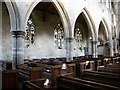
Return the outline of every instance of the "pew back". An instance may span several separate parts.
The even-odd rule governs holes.
[[[82,79],[98,82],[112,85],[119,87],[120,87],[120,74],[116,74],[112,73],[103,72],[89,71],[83,71],[81,76],[81,80]]]
[[[2,72],[2,90],[16,89],[19,90],[18,87],[19,89],[19,74],[18,70],[5,70],[3,71]]]
[[[43,78],[41,79],[37,79],[25,81],[23,86],[23,90],[43,90],[44,86],[44,79]]]
[[[90,89],[93,90],[110,90],[108,89],[113,90],[120,90],[118,87],[113,86],[109,85],[96,82],[89,81],[76,78],[69,77],[63,76],[58,76],[57,79],[57,90],[81,90],[79,89],[85,90],[83,89],[87,90],[85,89],[90,90]]]

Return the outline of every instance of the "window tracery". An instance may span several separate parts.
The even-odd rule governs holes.
[[[54,37],[55,47],[59,48],[57,49],[62,49],[64,45],[64,33],[63,26],[59,23],[58,23],[54,30]]]
[[[82,34],[79,28],[76,28],[75,31],[75,40],[80,50],[82,51]]]
[[[27,47],[28,47],[32,44],[34,44],[35,40],[35,36],[34,38],[35,34],[35,24],[33,18],[30,16],[27,22],[26,30],[25,33],[26,33],[25,36],[25,42]]]

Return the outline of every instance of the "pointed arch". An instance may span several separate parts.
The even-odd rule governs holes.
[[[83,8],[82,12],[81,12],[76,19],[77,22],[77,19],[81,13],[82,13],[83,16],[87,24],[88,28],[91,32],[93,40],[96,41],[96,31],[94,23],[91,16],[89,12],[86,8]]]
[[[51,2],[55,7],[59,14],[64,28],[65,36],[65,37],[69,37],[70,35],[70,25],[69,27],[70,23],[69,25],[70,21],[67,14],[63,4],[61,2],[53,0],[49,0],[49,2]],[[33,4],[30,5],[30,9],[29,7],[27,14],[26,12],[25,25],[24,23],[25,27],[24,25],[24,31],[27,23],[27,21],[29,17],[36,5],[40,2],[44,2],[44,0],[37,0],[31,3]]]
[[[93,41],[97,41],[96,38],[97,37],[96,34],[97,36],[96,31],[94,21],[93,21],[91,16],[88,10],[86,9],[88,8],[84,8],[83,11],[83,16],[85,19],[89,29],[91,30],[91,34],[92,34]]]
[[[99,42],[99,46],[101,47],[97,47],[102,49],[97,51],[99,52],[99,53],[105,56],[107,56],[111,55],[111,49],[113,49],[109,47],[113,46],[110,44],[113,44],[109,42],[111,42],[111,37],[108,37],[111,35],[109,31],[109,28],[104,18],[103,17],[99,24],[98,36]]]
[[[9,13],[10,21],[11,30],[9,31],[15,31],[19,30],[20,25],[18,24],[20,24],[19,17],[19,16],[16,3],[14,1],[8,0],[4,0],[5,3],[7,7]]]
[[[107,23],[106,22],[104,18],[102,18],[101,22],[100,20],[99,28],[101,23],[102,23],[105,29],[105,32],[104,30],[106,37],[106,39],[109,40],[109,36],[110,34]]]

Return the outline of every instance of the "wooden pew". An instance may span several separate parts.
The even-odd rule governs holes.
[[[116,63],[111,65],[109,63],[106,67],[102,66],[99,66],[97,69],[97,71],[101,71],[106,72],[116,73],[120,74],[120,63]]]
[[[81,77],[79,78],[86,80],[98,82],[111,85],[118,87],[120,87],[120,74],[117,74],[104,72],[90,71],[83,71]]]
[[[6,70],[2,71],[2,90],[19,90],[19,74],[18,70]]]
[[[43,77],[43,67],[30,67],[24,64],[25,65],[20,65],[18,68],[20,75],[21,80],[26,81],[26,80],[39,79]]]
[[[91,90],[89,89],[94,90],[120,90],[120,88],[113,86],[109,85],[96,82],[84,80],[82,79],[75,78],[63,76],[58,76],[57,79],[57,90]]]
[[[38,79],[25,81],[23,86],[23,90],[57,90],[57,87],[53,87],[49,85],[44,85],[45,79],[43,77],[42,79]],[[65,73],[67,74],[62,74],[62,76],[73,77],[73,73]]]
[[[44,86],[44,79],[43,78],[41,79],[37,79],[25,81],[23,85],[23,90],[43,90]]]
[[[75,77],[75,64],[67,64],[67,69],[62,69],[62,65],[58,65],[47,67],[45,68],[47,68],[44,72],[45,79],[46,78],[48,78],[50,81],[52,87],[56,86],[56,79],[58,75],[67,74],[68,73],[72,73],[71,76]]]

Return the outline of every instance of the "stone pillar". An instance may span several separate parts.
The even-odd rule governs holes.
[[[24,63],[24,36],[25,32],[21,31],[12,31],[12,56],[13,64],[13,68],[16,68],[17,66],[18,65]]]
[[[110,50],[110,56],[114,56],[113,45],[113,41],[111,37],[110,40],[110,44],[109,42]]]
[[[92,52],[93,48],[92,43],[92,37],[90,37],[88,43],[88,47],[89,51],[88,49],[88,55],[92,55],[93,50]]]
[[[117,38],[115,36],[114,42],[115,48],[115,52],[113,53],[117,54],[118,53],[117,46]]]
[[[0,0],[0,44],[1,42],[0,49],[0,59],[2,59],[2,2]],[[0,90],[2,90],[2,66],[1,68],[2,64],[1,62],[0,65]]]
[[[73,44],[72,46],[73,38],[67,38],[65,39],[66,41],[66,61],[69,62],[73,60],[73,54],[72,56],[73,48]]]
[[[99,41],[93,41],[91,42],[92,44],[92,56],[93,58],[97,58],[98,57],[97,50],[97,42]]]

